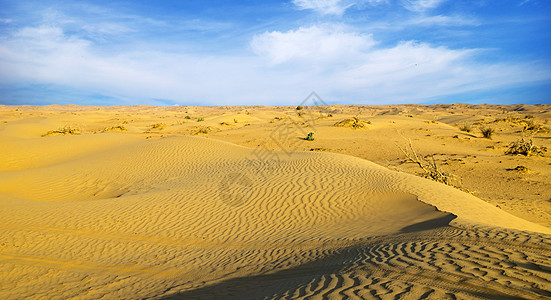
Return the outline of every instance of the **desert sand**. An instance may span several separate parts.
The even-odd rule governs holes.
[[[264,107],[122,106],[118,107],[70,106],[0,106],[0,299],[271,299],[467,299],[550,298],[551,291],[551,156],[543,147],[551,148],[550,105],[491,106],[485,105],[448,104],[444,105],[346,106]],[[433,163],[449,180],[448,184],[431,180],[417,164],[408,160],[400,148],[413,155],[412,148],[424,164]],[[523,138],[540,148],[531,155],[507,154],[510,144]],[[478,128],[494,128],[491,138],[484,138]],[[362,128],[334,125],[355,116],[349,123]],[[303,139],[313,131],[313,141]]]

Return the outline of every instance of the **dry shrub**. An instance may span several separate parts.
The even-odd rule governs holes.
[[[80,133],[80,129],[76,128],[72,128],[69,126],[65,126],[65,127],[55,130],[49,131],[41,136],[44,137],[58,135],[79,135]]]
[[[547,147],[534,145],[532,138],[526,139],[524,137],[510,144],[508,149],[506,150],[505,154],[512,155],[518,155],[531,156],[529,155],[543,156],[546,151],[547,153]]]
[[[349,127],[355,129],[357,129],[366,128],[368,124],[372,124],[371,123],[370,121],[362,121],[356,117],[353,117],[353,118],[340,121],[334,124],[334,126],[339,127]]]
[[[417,154],[413,147],[412,143],[410,139],[408,139],[408,146],[410,147],[403,148],[398,145],[397,146],[402,152],[405,156],[408,161],[415,163],[423,170],[423,177],[431,179],[435,181],[449,185],[453,185],[454,176],[446,172],[440,170],[434,158],[434,155],[426,156],[431,158],[429,160],[425,157],[420,158]]]

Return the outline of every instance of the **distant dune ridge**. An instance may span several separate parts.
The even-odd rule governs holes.
[[[273,159],[255,160],[254,149],[204,137],[176,136],[147,140],[137,136],[115,133],[19,139],[11,138],[3,132],[0,187],[0,299],[47,298],[112,299],[158,298],[209,299],[228,297],[238,299],[284,298],[332,299],[351,298],[529,298],[551,297],[551,229],[514,216],[468,193],[424,178],[391,170],[361,158],[336,153],[296,152]]]

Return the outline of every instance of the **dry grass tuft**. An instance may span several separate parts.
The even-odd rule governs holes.
[[[479,128],[484,138],[492,139],[492,136],[495,131],[496,130],[490,127],[481,127]]]
[[[340,121],[334,124],[334,126],[339,127],[349,127],[355,129],[359,129],[366,128],[368,124],[372,124],[371,123],[370,121],[362,121],[356,117],[353,117],[353,118]]]

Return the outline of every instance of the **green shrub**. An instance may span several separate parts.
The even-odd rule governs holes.
[[[313,134],[315,133],[311,132],[309,133],[308,133],[307,137],[303,138],[308,141],[313,141],[314,139]]]
[[[203,119],[205,118],[201,117],[197,119],[197,122],[201,122],[205,120]]]
[[[191,118],[188,114],[187,116],[186,114],[185,119],[191,119]]]

